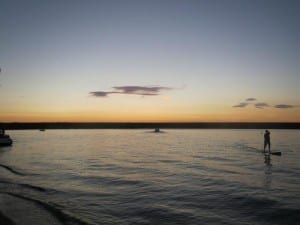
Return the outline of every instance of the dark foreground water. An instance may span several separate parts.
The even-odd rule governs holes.
[[[152,133],[145,130],[48,130],[44,132],[36,131],[9,131],[10,136],[14,139],[13,147],[0,147],[0,217],[16,224],[125,224],[153,224],[186,225],[203,224],[207,225],[218,224],[239,225],[270,224],[298,224],[300,220],[300,130],[272,130],[271,135],[274,151],[282,151],[283,155],[267,157],[261,153],[263,136],[261,130],[167,130],[163,133]]]

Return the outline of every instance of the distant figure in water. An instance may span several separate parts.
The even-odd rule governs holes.
[[[264,134],[264,153],[267,146],[268,146],[269,153],[270,153],[270,149],[271,145],[270,140],[270,133],[267,129]]]
[[[159,128],[155,128],[155,131],[153,132],[157,133],[161,131],[160,130]]]
[[[0,136],[4,136],[5,134],[5,130],[4,129],[0,129]]]

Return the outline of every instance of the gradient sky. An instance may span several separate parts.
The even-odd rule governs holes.
[[[300,1],[280,0],[207,0],[155,1],[151,0],[87,1],[42,0],[30,1],[0,0],[0,122],[27,121],[123,122],[154,121],[178,122],[261,121],[287,121],[300,122]]]

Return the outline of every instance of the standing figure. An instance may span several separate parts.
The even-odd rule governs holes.
[[[268,145],[269,154],[270,153],[270,149],[271,145],[270,140],[270,133],[267,129],[264,134],[264,151],[265,153],[265,149]]]

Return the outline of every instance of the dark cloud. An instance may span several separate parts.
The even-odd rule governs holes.
[[[284,104],[277,104],[279,105],[275,105],[274,108],[285,109],[294,108],[299,107],[299,106]]]
[[[258,100],[257,99],[252,97],[250,98],[245,99],[245,102],[243,102],[233,106],[234,107],[238,108],[242,108],[247,107],[247,106],[253,104],[251,102]]]
[[[256,99],[254,98],[247,98],[246,101],[248,102],[243,102],[233,106],[233,107],[240,108],[244,108],[248,106],[249,105],[253,105],[257,108],[262,109],[265,107],[269,107],[270,106],[266,103],[262,102],[257,103],[253,104],[255,103],[249,103],[252,101],[256,101]]]
[[[256,108],[263,109],[264,107],[268,107],[270,106],[266,103],[260,102],[262,103],[258,103],[254,104]]]
[[[257,108],[259,109],[263,109],[267,107],[270,107],[270,105],[264,102],[258,102],[256,103],[252,101],[257,101],[257,99],[255,98],[248,98],[244,101],[246,102],[243,102],[233,106],[233,107],[240,108],[244,108],[248,106],[249,105],[253,105]],[[274,108],[283,109],[288,109],[300,107],[300,105],[296,105],[282,104],[278,104],[274,106]]]
[[[94,92],[90,92],[90,96],[91,95],[95,97],[106,97],[110,94],[115,93],[113,92],[108,92],[100,91],[96,91]]]
[[[112,88],[115,90],[113,91],[107,91],[109,92],[104,91],[100,91],[90,92],[91,95],[95,97],[108,97],[108,95],[113,94],[128,94],[144,96],[153,96],[160,95],[160,92],[164,90],[170,90],[174,89],[169,87],[155,86],[116,86]]]
[[[128,94],[145,95],[158,95],[160,91],[164,90],[168,90],[173,89],[169,87],[153,86],[114,86],[116,87],[112,87],[117,91],[120,91],[120,93],[124,94]]]
[[[232,106],[238,108],[243,108],[249,105],[249,103],[241,102],[243,103],[240,103],[236,105]]]

